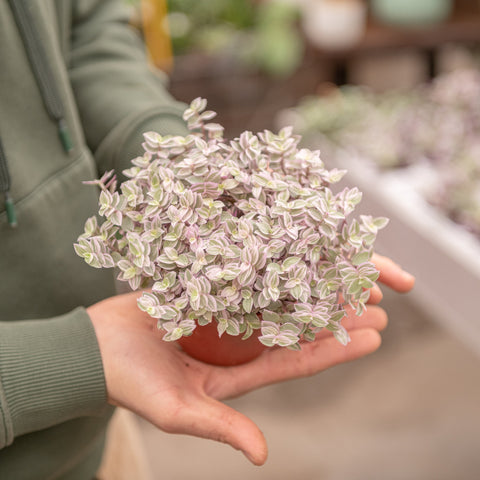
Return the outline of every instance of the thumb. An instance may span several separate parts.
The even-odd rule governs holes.
[[[263,434],[254,422],[244,415],[219,401],[209,397],[205,397],[201,404],[197,404],[194,411],[191,411],[191,417],[185,419],[189,424],[188,433],[200,437],[210,439],[231,445],[234,449],[241,450],[251,463],[258,466],[263,465],[266,461],[268,454],[267,444]]]

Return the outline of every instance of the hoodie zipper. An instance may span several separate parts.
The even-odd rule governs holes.
[[[51,119],[57,124],[58,135],[65,152],[70,153],[73,149],[73,145],[65,117],[64,108],[53,73],[49,65],[47,56],[43,47],[42,40],[36,28],[34,15],[24,0],[9,0],[9,4],[24,44],[26,53],[46,110]],[[5,192],[5,206],[10,226],[16,226],[16,218],[13,201],[10,196],[10,176],[4,151],[0,142],[0,191]]]

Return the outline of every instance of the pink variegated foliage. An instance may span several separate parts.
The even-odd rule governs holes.
[[[147,288],[138,302],[140,308],[156,319],[166,341],[173,341],[212,321],[217,322],[218,334],[242,335],[245,339],[260,328],[260,341],[267,346],[278,345],[298,350],[300,339],[311,340],[320,329],[328,328],[342,344],[348,342],[348,334],[341,323],[347,304],[361,314],[378,273],[370,260],[377,231],[386,225],[387,219],[362,216],[358,219],[346,220],[362,197],[357,188],[346,188],[335,194],[329,187],[341,179],[345,172],[325,169],[319,152],[298,148],[299,139],[288,126],[277,134],[267,131],[256,134],[245,132],[231,142],[224,139],[222,125],[209,122],[216,114],[206,110],[206,100],[197,98],[183,114],[191,132],[185,136],[163,136],[154,132],[145,133],[144,155],[133,160],[133,166],[124,172],[128,179],[117,188],[112,171],[93,183],[100,186],[99,211],[100,223],[95,216],[88,220],[75,248],[77,253],[95,268],[118,268],[119,280],[128,282],[132,289]]]

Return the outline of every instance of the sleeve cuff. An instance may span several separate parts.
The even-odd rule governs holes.
[[[144,112],[140,115],[133,115],[126,118],[104,139],[95,153],[97,164],[101,166],[101,170],[104,171],[114,169],[120,174],[124,169],[131,167],[131,160],[136,157],[144,153],[142,146],[144,141],[143,134],[148,131],[154,131],[164,135],[187,135],[189,132],[187,126],[182,117],[186,105],[180,104],[176,104],[171,106],[159,108],[155,108],[148,112]]]
[[[100,415],[105,409],[107,402],[106,388],[102,362],[98,345],[93,326],[87,313],[84,308],[78,308],[70,313],[50,319],[7,322],[0,322],[0,448],[11,444],[16,436],[50,427],[76,417]]]

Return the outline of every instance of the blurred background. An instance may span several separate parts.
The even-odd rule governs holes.
[[[414,291],[404,296],[387,291],[382,303],[391,318],[381,349],[368,358],[332,369],[317,376],[263,389],[229,403],[257,422],[269,442],[270,456],[266,466],[257,469],[229,447],[193,438],[163,434],[138,418],[134,420],[145,479],[183,480],[187,479],[368,480],[474,480],[480,477],[480,315],[476,306],[480,283],[480,0],[141,0],[131,2],[137,13],[136,24],[142,26],[152,62],[169,77],[169,89],[177,99],[188,102],[199,95],[206,98],[231,138],[245,130],[258,131],[292,125],[308,148],[320,148],[325,164],[348,169],[346,183],[358,185],[365,195],[361,205],[365,212],[388,216],[392,221],[378,238],[378,252],[391,256],[418,278]]]

